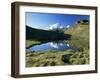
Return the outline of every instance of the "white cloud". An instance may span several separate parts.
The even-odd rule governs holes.
[[[52,29],[50,30],[58,28],[59,24],[60,23],[55,23],[51,25],[50,25],[49,29]]]
[[[58,27],[61,29],[63,29],[63,26]]]

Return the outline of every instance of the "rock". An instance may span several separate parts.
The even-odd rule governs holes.
[[[61,58],[64,63],[69,63],[70,57],[70,55],[62,55],[62,58]]]

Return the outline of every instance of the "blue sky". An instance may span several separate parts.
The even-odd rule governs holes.
[[[60,26],[64,27],[68,25],[72,26],[73,25],[74,25],[76,21],[82,19],[80,20],[85,19],[89,20],[89,15],[83,15],[69,14],[58,14],[44,13],[38,13],[30,12],[26,12],[25,19],[26,17],[26,25],[27,25],[34,28],[48,30],[50,27],[51,26],[56,24]]]

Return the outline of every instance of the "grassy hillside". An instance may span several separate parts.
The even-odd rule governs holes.
[[[73,27],[72,27],[65,31],[65,34],[71,34],[72,35],[70,39],[70,40],[67,41],[67,42],[76,47],[80,49],[88,49],[89,47],[89,25],[87,24],[77,24]]]
[[[81,52],[79,51],[73,51],[69,50],[71,51],[44,51],[34,52],[26,53],[26,67],[38,67],[42,66],[40,67],[45,66],[54,66],[69,65],[75,65],[84,64],[88,64],[89,63],[89,59],[86,57],[89,57],[89,55]],[[67,59],[68,58],[64,59],[65,61],[62,60],[62,56],[65,56],[69,58]]]

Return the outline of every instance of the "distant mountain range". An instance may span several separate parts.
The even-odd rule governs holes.
[[[75,25],[73,26],[75,27],[70,27],[68,24],[68,26],[64,28],[60,26],[61,27],[56,27],[58,26],[54,27],[50,28],[52,29],[46,30],[45,30],[33,28],[30,26],[26,25],[26,37],[27,41],[29,39],[39,40],[41,41],[45,41],[60,40],[68,39],[72,36],[74,37],[77,36],[85,37],[81,35],[88,35],[89,29],[88,30],[89,26],[88,28],[89,24],[89,21],[87,20],[80,20],[78,21],[77,21]]]
[[[49,30],[65,30],[69,28],[70,26],[71,25],[64,26],[66,27],[59,25],[61,26],[57,25],[58,26],[53,25],[49,27]]]
[[[46,30],[36,29],[31,27],[27,25],[26,26],[26,39],[32,39],[44,41],[47,40],[61,40],[67,38],[67,39],[70,38],[71,35],[68,34],[64,34],[64,32],[61,32],[57,30],[53,31],[55,30]]]

